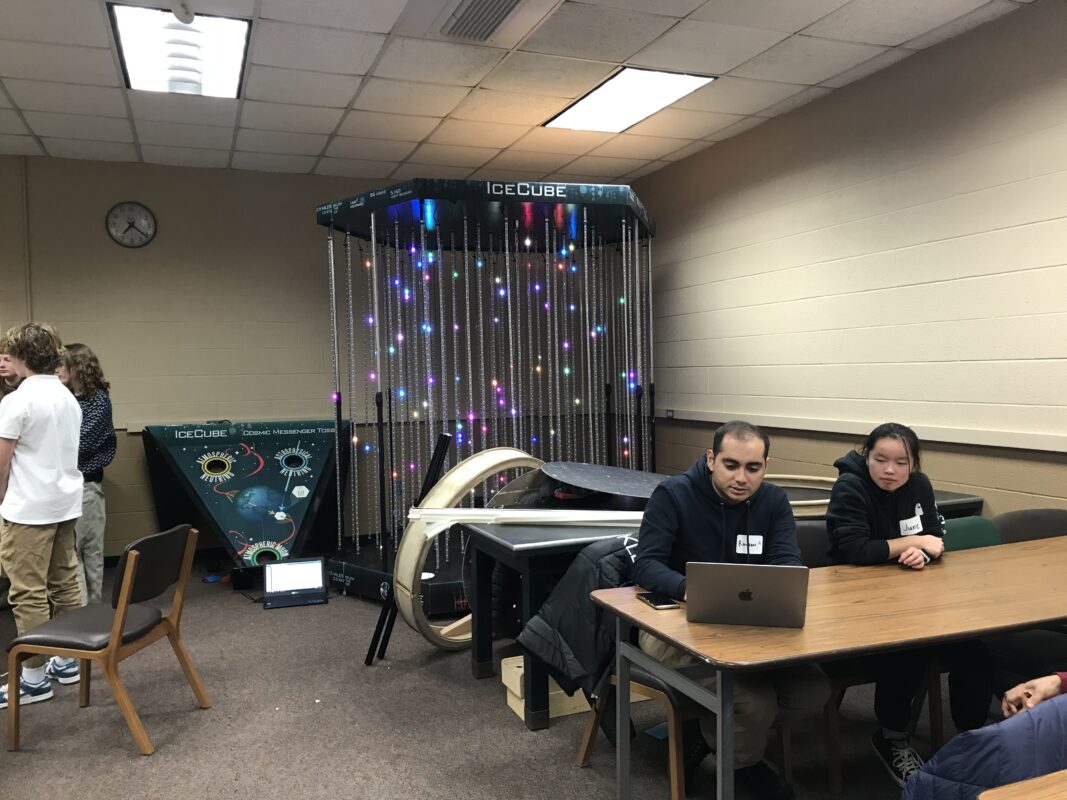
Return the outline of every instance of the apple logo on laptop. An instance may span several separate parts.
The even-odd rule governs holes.
[[[746,589],[739,592],[738,596],[741,601],[747,602],[752,601],[753,597],[753,593],[751,589]]]

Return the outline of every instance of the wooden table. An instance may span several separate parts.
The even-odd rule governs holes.
[[[949,553],[919,572],[890,564],[869,567],[835,566],[811,570],[805,628],[799,629],[769,628],[688,623],[683,608],[659,612],[636,599],[633,587],[592,592],[593,600],[616,614],[618,650],[616,672],[618,680],[617,729],[629,729],[629,677],[631,663],[651,672],[717,714],[717,768],[718,798],[733,798],[733,758],[732,701],[734,677],[738,671],[768,669],[789,665],[962,640],[999,632],[1027,628],[1067,619],[1067,582],[1062,578],[1067,561],[1067,536]],[[637,626],[693,655],[702,662],[703,674],[719,674],[718,696],[691,680],[701,672],[687,667],[684,674],[668,668],[629,643],[629,627]],[[629,799],[629,738],[621,735],[617,739],[618,798]]]
[[[1067,800],[1067,769],[1047,775],[983,791],[978,796],[978,800]]]

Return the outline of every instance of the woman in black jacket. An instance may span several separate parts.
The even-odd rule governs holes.
[[[920,470],[920,443],[914,432],[905,425],[890,422],[877,426],[869,435],[860,450],[850,452],[834,463],[840,473],[831,491],[826,521],[830,542],[829,554],[833,562],[869,565],[892,562],[909,569],[920,570],[944,553],[943,520],[936,506],[931,482]],[[922,684],[931,653],[920,649],[878,656],[876,669],[875,714],[881,728],[871,737],[874,748],[894,780],[902,787],[909,777],[922,767],[923,761],[909,743],[909,729],[914,701]],[[988,711],[991,690],[985,677],[983,651],[978,645],[957,645],[949,658],[953,667],[961,666],[950,675],[953,719],[960,730],[981,726]]]

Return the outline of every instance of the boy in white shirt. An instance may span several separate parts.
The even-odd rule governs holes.
[[[81,412],[77,401],[55,375],[62,345],[52,326],[30,323],[9,330],[0,343],[0,350],[6,354],[15,373],[24,379],[18,389],[0,402],[0,565],[11,582],[9,597],[20,636],[50,619],[50,613],[57,615],[80,607],[79,567],[75,546],[75,520],[81,515],[82,477],[77,465]],[[25,660],[20,681],[20,705],[52,698],[50,675],[63,683],[78,682],[78,669],[76,661],[53,659],[46,664],[44,655]],[[0,708],[7,708],[7,684],[0,691]]]

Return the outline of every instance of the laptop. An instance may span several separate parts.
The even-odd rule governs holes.
[[[805,622],[809,571],[807,567],[798,566],[690,562],[686,566],[687,620],[692,622],[775,627],[802,628]]]
[[[267,562],[264,567],[264,585],[263,604],[264,608],[275,608],[328,603],[328,591],[325,576],[325,566],[322,557]]]

